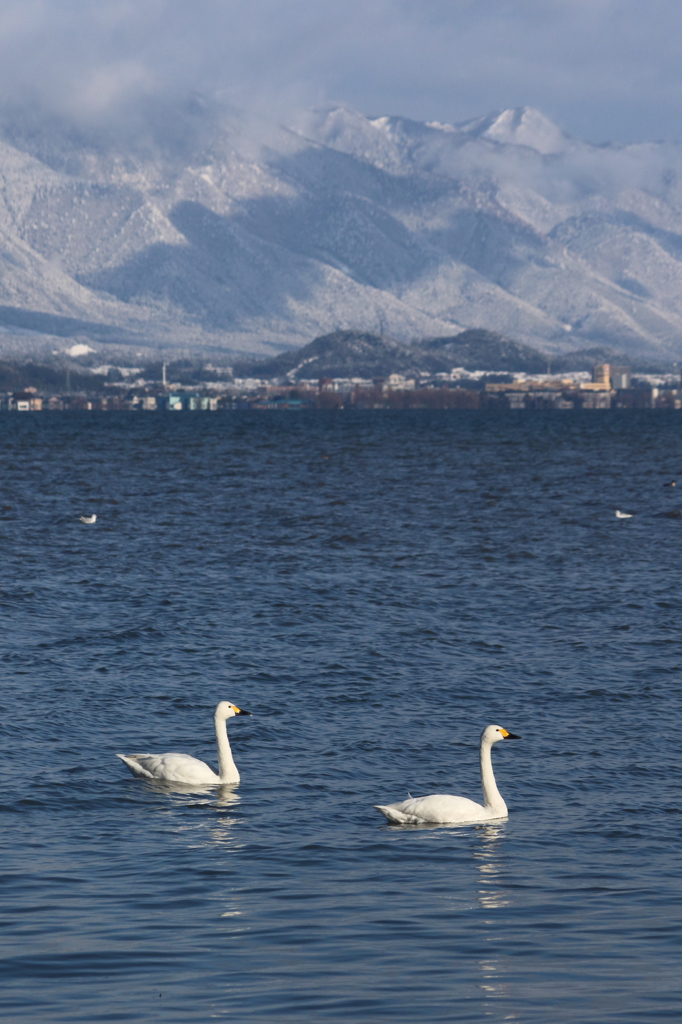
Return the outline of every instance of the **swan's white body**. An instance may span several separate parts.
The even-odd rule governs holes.
[[[616,518],[623,519],[632,518],[633,514],[626,513],[619,510],[615,510],[615,514]]]
[[[79,516],[80,523],[81,522],[87,525],[96,523],[97,518],[96,514],[92,514],[90,515],[85,515]]]
[[[515,739],[520,738],[495,725],[490,725],[482,732],[479,750],[482,788],[484,801],[482,805],[466,798],[447,794],[438,794],[408,799],[395,804],[374,806],[393,824],[427,824],[472,823],[508,817],[507,807],[497,788],[492,767],[491,754],[492,744],[503,739]]]
[[[189,785],[202,785],[235,784],[239,782],[240,776],[233,759],[227,735],[226,723],[227,719],[236,715],[251,715],[248,711],[241,710],[229,702],[223,701],[217,705],[214,715],[214,722],[217,746],[219,771],[218,775],[204,762],[188,754],[173,752],[155,755],[145,754],[117,755],[137,778],[150,779]]]

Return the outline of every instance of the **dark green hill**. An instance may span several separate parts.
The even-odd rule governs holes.
[[[603,363],[620,366],[625,365],[637,372],[661,372],[661,366],[652,359],[635,359],[621,352],[617,352],[609,348],[599,347],[592,347],[552,357],[551,364],[551,372],[559,373],[564,372],[591,371],[596,364]]]
[[[318,338],[302,348],[287,352],[270,359],[243,361],[233,367],[236,377],[255,376],[265,379],[286,378],[292,381],[324,377],[351,377],[372,378],[385,377],[392,373],[447,372],[454,367],[462,367],[468,370],[547,372],[547,357],[536,350],[485,330],[472,329],[455,336],[427,339],[409,346],[385,337],[365,332],[340,330]]]
[[[547,356],[537,350],[523,344],[509,340],[498,334],[484,329],[469,329],[456,336],[432,338],[421,342],[420,348],[447,361],[450,367],[460,366],[468,370],[489,370],[505,372],[547,373],[548,364]]]
[[[407,346],[387,337],[359,331],[339,330],[317,338],[307,345],[266,360],[245,360],[233,366],[234,376],[295,381],[325,377],[384,378],[394,373],[406,375],[445,372],[461,367],[469,371],[489,371],[493,373],[555,373],[591,370],[596,363],[605,362],[620,365],[626,364],[643,371],[645,367],[636,365],[624,355],[605,348],[593,348],[551,356],[485,329],[470,329],[454,336],[428,338]]]
[[[325,377],[358,377],[368,379],[387,376],[392,373],[414,372],[421,368],[424,356],[421,350],[408,347],[391,339],[365,332],[340,330],[316,339],[306,346],[263,361],[247,361],[234,365],[233,372],[237,377],[252,376],[267,379],[286,377],[292,381]]]

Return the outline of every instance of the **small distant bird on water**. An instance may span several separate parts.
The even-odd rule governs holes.
[[[676,487],[676,482],[677,481],[673,480],[663,485],[672,488]]]
[[[92,514],[79,516],[79,521],[85,524],[93,524],[96,522],[97,518],[96,514]]]
[[[631,518],[633,514],[628,513],[620,511],[621,510],[615,510],[615,514],[616,518],[620,519],[624,519]]]

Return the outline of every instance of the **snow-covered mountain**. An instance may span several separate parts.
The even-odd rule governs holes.
[[[397,117],[369,118],[341,106],[308,112],[291,128],[252,121],[196,101],[134,137],[118,129],[84,130],[7,111],[0,116],[0,349],[4,338],[76,337],[97,343],[267,354],[338,329],[368,331],[408,340],[484,327],[551,353],[598,344],[672,361],[682,355],[682,148],[666,144],[592,146],[569,137],[539,112],[528,108],[508,110],[459,125],[420,123]]]

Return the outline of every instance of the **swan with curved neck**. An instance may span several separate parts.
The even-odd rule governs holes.
[[[437,794],[409,799],[390,805],[373,805],[393,824],[424,824],[471,823],[508,817],[507,807],[496,785],[491,760],[491,750],[493,744],[504,739],[518,739],[521,738],[496,725],[489,725],[482,731],[479,749],[483,805],[466,798],[447,794]]]
[[[190,785],[223,784],[235,784],[239,782],[240,776],[233,759],[227,733],[226,723],[228,718],[252,714],[227,701],[221,701],[216,707],[214,714],[214,721],[218,758],[218,775],[202,761],[188,754],[172,752],[157,755],[147,754],[116,755],[125,763],[135,777]]]

